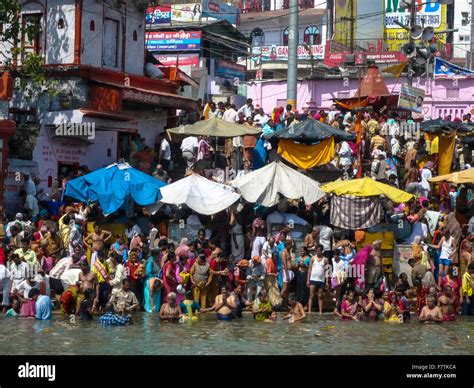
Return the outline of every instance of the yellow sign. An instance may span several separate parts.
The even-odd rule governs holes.
[[[397,0],[385,0],[384,7],[385,12],[384,17],[384,39],[386,51],[401,51],[404,44],[409,43],[409,31],[397,25],[396,21],[408,26],[410,23],[410,10],[401,8],[401,1]],[[440,4],[434,0],[424,2],[423,6],[418,6],[416,14],[416,24],[423,27],[432,26],[436,32],[447,29],[447,4]],[[446,43],[446,34],[435,35],[436,43],[443,45]]]
[[[335,0],[335,28],[334,43],[342,45],[341,51],[346,51],[350,47],[351,35],[351,18],[357,16],[357,0]],[[356,34],[356,23],[354,20],[354,30],[353,32],[355,40]]]

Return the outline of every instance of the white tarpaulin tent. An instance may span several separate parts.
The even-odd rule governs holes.
[[[241,196],[240,194],[233,192],[232,188],[209,180],[199,175],[194,174],[177,181],[164,187],[160,190],[162,197],[161,202],[176,205],[186,204],[190,208],[200,214],[207,215],[211,215],[219,212],[227,208],[237,201]]]
[[[262,206],[269,207],[276,205],[279,201],[278,193],[289,199],[296,199],[303,198],[306,204],[311,204],[317,201],[321,198],[326,195],[320,188],[318,182],[286,165],[280,161],[276,161],[264,167],[235,179],[231,183],[232,186],[239,189],[244,199],[249,202],[262,204]]]

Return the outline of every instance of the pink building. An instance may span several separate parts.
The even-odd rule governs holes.
[[[426,97],[424,101],[423,111],[426,118],[436,118],[451,115],[453,119],[457,117],[462,118],[462,115],[474,111],[474,79],[454,80],[436,80],[430,79],[428,83],[426,79],[414,80],[413,86],[426,90]],[[331,106],[334,98],[346,98],[354,96],[359,84],[358,79],[340,78],[336,79],[307,80],[298,82],[297,107],[300,111],[311,102],[316,106],[326,108]],[[275,106],[286,106],[286,97],[287,85],[286,80],[270,80],[268,81],[257,81],[249,84],[247,90],[247,97],[254,99],[254,105],[262,106],[266,113],[271,113]],[[406,83],[406,78],[385,78],[389,91],[395,95],[399,92],[401,84]]]

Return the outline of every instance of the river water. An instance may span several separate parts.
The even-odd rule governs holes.
[[[304,322],[293,324],[279,320],[275,324],[255,322],[249,313],[243,319],[226,322],[217,321],[213,314],[204,315],[200,321],[177,324],[159,322],[157,315],[139,314],[134,315],[134,324],[126,327],[102,327],[94,322],[81,322],[71,323],[60,315],[55,315],[53,320],[48,322],[23,319],[0,317],[0,354],[5,355],[75,355],[291,355],[431,355],[435,354],[452,355],[474,355],[474,317],[468,317],[458,321],[439,324],[420,324],[414,316],[411,322],[403,324],[379,322],[344,322],[329,314],[318,315],[313,314]]]

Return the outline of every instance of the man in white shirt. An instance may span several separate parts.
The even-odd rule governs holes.
[[[11,275],[9,270],[4,264],[0,264],[0,292],[3,296],[2,300],[3,312],[5,312],[6,306],[9,306],[9,296],[10,286],[9,288],[10,280],[10,275]]]
[[[236,106],[232,104],[233,105],[226,105],[226,110],[223,115],[222,119],[227,122],[235,123],[236,122],[238,118],[238,114],[236,108]]]
[[[428,194],[430,190],[430,184],[429,180],[432,178],[432,174],[431,169],[433,166],[432,162],[427,162],[424,166],[421,172],[421,180],[419,189],[420,191],[420,195],[424,197],[428,197]]]
[[[130,218],[126,228],[125,230],[125,234],[129,241],[131,241],[133,237],[137,236],[141,234],[141,229],[138,225],[137,223],[137,219],[135,216]]]
[[[246,104],[241,107],[238,111],[237,113],[243,113],[246,119],[249,117],[251,117],[253,111],[253,107],[252,103],[253,101],[250,97],[248,100],[247,98]]]
[[[29,267],[27,263],[22,261],[19,255],[14,253],[12,256],[13,262],[10,267],[10,293],[23,281],[28,278],[29,274]]]
[[[255,115],[254,120],[255,124],[260,127],[263,127],[269,120],[269,116],[265,114],[265,113],[261,107],[258,111],[257,115]]]
[[[160,164],[164,166],[162,167],[167,171],[169,170],[171,159],[171,150],[170,145],[166,138],[164,133],[160,133],[159,136],[159,145],[160,143],[159,156]]]
[[[265,266],[265,263],[267,259],[272,259],[272,255],[277,252],[277,246],[276,246],[274,237],[269,237],[267,241],[263,244],[261,257],[262,265]]]
[[[112,291],[111,295],[113,295],[122,289],[123,284],[123,280],[126,278],[125,271],[124,267],[122,263],[122,257],[115,252],[111,256],[110,260],[112,271],[114,276],[109,282],[110,286],[112,287]]]
[[[191,136],[184,138],[181,144],[181,146],[182,156],[186,163],[188,171],[189,170],[193,168],[195,156],[197,155],[198,141],[197,137]]]
[[[333,231],[331,228],[325,225],[319,225],[316,227],[318,227],[320,231],[319,236],[319,242],[323,247],[323,252],[326,257],[332,258],[332,253]]]
[[[8,223],[5,230],[7,237],[11,238],[12,236],[11,231],[11,227],[17,224],[20,226],[19,229],[20,232],[23,233],[23,226],[24,228],[23,221],[23,214],[21,213],[17,213],[14,220]],[[22,234],[22,238],[23,238],[23,234]]]
[[[64,290],[66,290],[70,285],[76,285],[79,280],[80,274],[83,272],[79,265],[79,261],[81,258],[81,254],[75,253],[72,257],[72,262],[70,266],[64,271],[60,277],[61,282]]]

